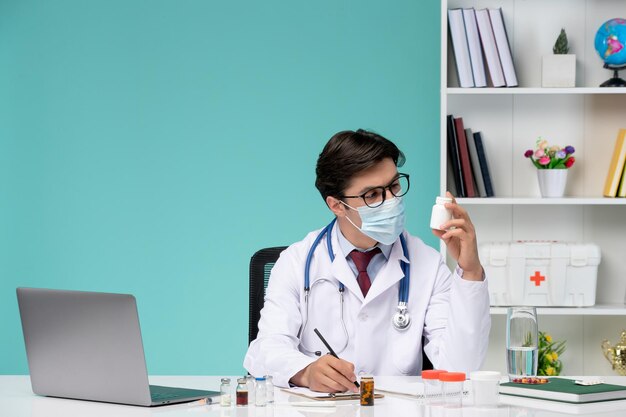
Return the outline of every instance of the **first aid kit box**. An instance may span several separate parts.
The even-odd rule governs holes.
[[[553,241],[517,241],[513,242],[492,242],[480,244],[479,254],[487,279],[491,306],[529,305],[536,306],[591,306],[595,305],[597,273],[601,258],[600,248],[596,244],[584,243],[572,243]]]

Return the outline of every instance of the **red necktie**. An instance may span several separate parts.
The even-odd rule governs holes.
[[[371,281],[369,276],[367,272],[367,267],[373,257],[378,253],[380,253],[380,249],[378,247],[366,252],[361,252],[355,249],[349,255],[353,261],[357,269],[358,273],[357,277],[357,281],[362,291],[364,297],[366,296],[371,286]]]

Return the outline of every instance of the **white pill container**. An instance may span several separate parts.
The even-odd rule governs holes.
[[[481,407],[496,407],[499,402],[499,384],[501,377],[500,372],[492,371],[476,371],[470,373],[470,377],[472,388],[474,406]]]
[[[445,203],[452,203],[452,198],[438,196],[436,199],[436,204],[433,206],[431,214],[430,227],[432,229],[440,230],[440,226],[453,218],[452,211],[444,206]]]

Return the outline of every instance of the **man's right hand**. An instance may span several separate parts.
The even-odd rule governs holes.
[[[334,356],[328,354],[323,356],[300,371],[291,378],[290,382],[296,385],[306,387],[314,391],[334,393],[348,391],[359,392],[354,383],[356,376],[354,373],[354,365],[347,361],[335,358]]]

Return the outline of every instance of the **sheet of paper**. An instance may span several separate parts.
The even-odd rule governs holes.
[[[295,394],[300,395],[302,395],[313,398],[325,398],[329,397],[329,394],[327,393],[320,392],[316,392],[304,387],[290,387],[292,388],[288,388],[284,389],[284,391]]]
[[[393,378],[388,379],[386,378],[378,378],[382,380],[377,382],[375,388],[377,391],[381,391],[405,395],[409,395],[418,397],[422,397],[424,393],[424,384],[421,382],[399,382],[393,381]]]

